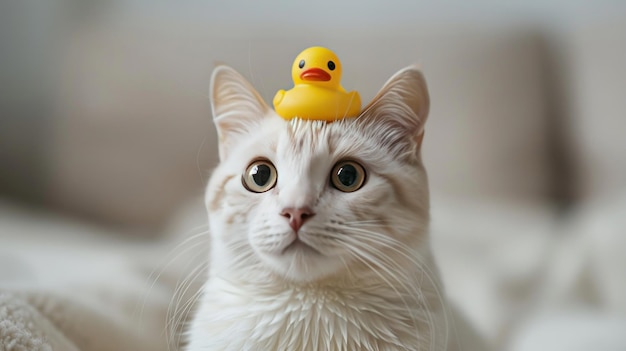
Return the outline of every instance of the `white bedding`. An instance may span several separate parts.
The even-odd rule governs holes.
[[[168,342],[175,349],[174,344],[180,340],[166,333],[168,310],[176,288],[191,268],[188,262],[198,262],[200,247],[184,252],[174,241],[166,239],[154,242],[128,240],[118,234],[93,227],[26,213],[2,206],[0,212],[0,351],[62,350],[100,351],[111,350],[155,351],[168,350]]]
[[[198,280],[182,295],[176,289],[191,272],[200,280],[204,275],[201,265],[207,252],[206,237],[198,224],[204,220],[202,210],[187,212],[191,219],[183,219],[171,230],[179,234],[158,240],[146,241],[130,240],[118,234],[93,227],[19,211],[0,204],[0,351],[45,350],[117,351],[122,350],[147,351],[174,350],[182,339],[180,334],[167,332],[173,314],[183,320],[189,310],[180,308],[198,289]],[[593,351],[626,350],[624,338],[613,332],[625,325],[623,279],[610,285],[616,278],[610,274],[626,271],[609,263],[612,256],[619,264],[621,248],[610,245],[610,240],[623,241],[623,235],[610,235],[621,227],[622,203],[609,206],[613,212],[597,207],[581,210],[574,219],[560,218],[548,208],[515,204],[494,204],[455,200],[447,202],[434,200],[432,229],[433,247],[437,256],[448,295],[487,338],[497,345],[497,350],[529,351],[542,349],[536,345],[558,345],[558,339],[586,325],[595,325],[587,335],[578,333],[579,345],[598,337],[605,341]],[[591,284],[596,290],[596,302],[589,302],[580,284],[589,269],[607,273]],[[598,221],[615,225],[603,227],[604,235],[596,228]],[[579,229],[568,236],[562,233],[572,227]],[[588,312],[571,315],[574,307]],[[594,238],[603,238],[597,245],[590,245]],[[178,312],[169,307],[179,305]]]

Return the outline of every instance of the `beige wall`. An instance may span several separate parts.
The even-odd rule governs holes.
[[[416,62],[422,65],[431,89],[432,106],[423,155],[430,174],[434,198],[479,198],[491,201],[535,203],[552,203],[559,199],[586,198],[623,186],[621,154],[619,91],[624,91],[621,70],[620,30],[609,24],[594,30],[595,23],[619,23],[619,7],[603,4],[522,2],[499,6],[487,2],[434,5],[421,2],[395,2],[393,6],[359,3],[358,11],[344,4],[329,11],[324,3],[305,13],[294,5],[267,6],[230,2],[218,6],[189,1],[175,6],[137,1],[117,1],[78,5],[69,0],[58,1],[57,11],[44,12],[64,24],[41,38],[55,38],[43,71],[55,73],[48,76],[43,107],[38,135],[27,135],[38,128],[22,128],[15,144],[26,150],[34,147],[36,154],[17,158],[38,166],[33,171],[6,157],[2,161],[17,174],[5,182],[5,190],[14,188],[16,178],[31,184],[46,205],[106,222],[145,229],[159,227],[189,197],[201,194],[211,167],[216,161],[214,133],[207,96],[210,72],[215,61],[229,63],[249,78],[268,102],[277,89],[290,86],[289,67],[294,56],[308,45],[325,45],[337,51],[345,65],[344,86],[360,91],[367,101],[390,75],[401,67]],[[27,14],[40,8],[23,5]],[[562,167],[574,159],[575,168]],[[571,181],[576,188],[560,186]]]

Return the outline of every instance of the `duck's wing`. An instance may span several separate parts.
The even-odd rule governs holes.
[[[282,90],[282,89],[278,91],[274,97],[273,102],[274,107],[278,106],[282,101],[285,95],[285,90]]]

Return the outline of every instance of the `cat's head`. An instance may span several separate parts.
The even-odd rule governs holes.
[[[220,66],[214,70],[211,85],[211,96],[214,119],[218,131],[220,162],[209,183],[206,196],[212,239],[212,272],[226,270],[231,274],[247,275],[247,280],[266,272],[296,282],[310,282],[335,276],[367,274],[386,261],[393,261],[392,269],[402,269],[403,258],[425,248],[428,219],[428,186],[420,152],[429,105],[428,93],[422,73],[414,66],[401,70],[391,78],[357,118],[346,119],[330,123],[295,119],[287,122],[269,108],[250,84],[232,68]]]

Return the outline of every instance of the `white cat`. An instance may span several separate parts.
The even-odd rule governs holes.
[[[420,152],[429,105],[429,97],[423,76],[416,67],[405,68],[392,77],[359,117],[329,123],[317,121],[285,120],[275,114],[246,80],[231,68],[222,65],[213,72],[211,91],[213,113],[219,136],[220,163],[208,184],[206,199],[210,220],[211,245],[209,278],[188,334],[187,351],[238,350],[453,350],[460,344],[452,335],[454,327],[446,312],[447,308],[429,245],[429,197],[427,179]]]

